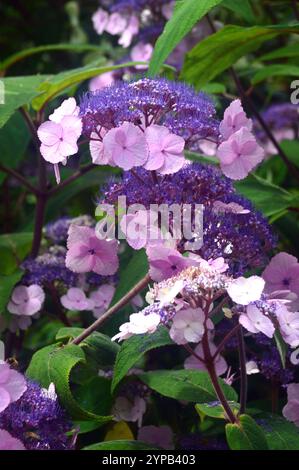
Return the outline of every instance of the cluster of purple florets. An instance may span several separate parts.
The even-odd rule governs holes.
[[[216,118],[216,111],[212,101],[205,93],[198,93],[191,87],[183,83],[173,82],[162,78],[153,80],[144,78],[135,82],[127,83],[119,83],[95,92],[89,92],[84,95],[80,104],[80,115],[82,119],[84,133],[89,136],[93,132],[102,128],[109,129],[119,126],[125,121],[143,127],[153,124],[165,125],[171,132],[184,138],[186,143],[186,148],[193,149],[198,148],[199,141],[205,139],[217,141],[219,134],[219,123]]]
[[[0,429],[6,430],[14,437],[21,440],[27,450],[69,450],[73,448],[72,440],[66,436],[67,432],[71,431],[72,425],[64,410],[60,406],[56,397],[49,397],[45,391],[41,389],[39,385],[31,381],[27,380],[27,389],[19,400],[9,405],[0,415]]]
[[[268,127],[273,131],[279,131],[288,129],[294,131],[294,138],[298,137],[298,132],[299,128],[298,121],[298,106],[291,103],[281,103],[270,106],[261,114]],[[254,130],[256,135],[261,142],[264,142],[268,138],[264,131],[256,120],[254,120]]]
[[[138,203],[149,209],[150,204],[192,204],[204,204],[203,223],[203,247],[197,252],[205,259],[214,259],[222,256],[229,265],[229,273],[237,276],[252,268],[264,266],[267,261],[269,254],[275,245],[276,240],[268,223],[264,217],[254,209],[250,201],[241,196],[237,195],[231,181],[223,175],[217,168],[197,163],[193,163],[174,174],[163,176],[157,176],[157,182],[153,181],[151,173],[141,168],[136,169],[134,173],[130,172],[125,173],[122,180],[114,180],[108,184],[103,196],[104,202],[116,205],[118,196],[125,195],[127,199],[127,205]],[[218,213],[213,210],[213,204],[216,200],[226,203],[234,202],[249,210],[248,214],[237,214],[228,212]],[[182,240],[182,246],[186,240]]]
[[[79,275],[71,271],[65,266],[65,261],[66,249],[61,246],[53,246],[45,253],[35,258],[28,258],[23,262],[21,267],[26,271],[22,279],[22,285],[28,285],[37,284],[42,286],[46,286],[56,281],[62,282],[67,287],[72,287],[77,285]]]

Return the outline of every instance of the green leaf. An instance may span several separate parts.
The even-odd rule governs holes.
[[[59,190],[56,194],[52,196],[47,205],[46,212],[46,219],[50,220],[56,217],[60,213],[61,207],[65,205],[67,201],[71,200],[73,198],[79,194],[81,195],[83,191],[90,190],[94,188],[98,191],[98,189],[106,178],[108,177],[109,168],[105,166],[101,167],[94,166],[89,172],[84,174],[78,178],[70,184],[63,188]],[[62,177],[62,182],[68,177],[73,174],[73,170],[68,170],[66,171],[61,171]],[[117,173],[114,169],[112,173]],[[30,224],[27,228],[33,226]],[[111,175],[111,168],[110,173]]]
[[[241,415],[239,418],[239,423],[232,424],[230,423],[226,425],[226,436],[228,444],[231,450],[267,450],[268,446],[266,438],[264,433],[261,427],[257,425],[253,418],[247,415]]]
[[[227,420],[226,415],[222,406],[218,404],[218,405],[214,403],[208,404],[210,403],[204,403],[200,404],[195,404],[195,408],[201,418],[206,416],[217,419],[222,419]],[[238,410],[239,412],[240,405],[234,401],[230,401],[228,402],[230,406],[230,407],[237,416]]]
[[[137,375],[141,380],[152,389],[165,396],[179,400],[183,400],[198,403],[214,402],[217,398],[212,383],[207,372],[191,370],[158,370]],[[219,379],[219,382],[224,393],[228,400],[237,401],[237,395],[234,389]]]
[[[109,415],[112,407],[113,401],[110,389],[111,385],[111,381],[105,378],[101,377],[93,377],[93,378],[79,387],[75,390],[74,395],[77,401],[84,410],[88,410],[98,415],[104,416]]]
[[[297,57],[299,54],[299,42],[296,42],[296,43],[279,48],[259,57],[259,60],[263,61],[272,60],[291,57]]]
[[[134,251],[129,263],[126,266],[124,270],[120,272],[120,280],[114,297],[112,303],[112,305],[122,298],[128,291],[148,273],[148,263],[146,254],[144,250]]]
[[[91,445],[83,448],[82,450],[92,450],[96,451],[103,450],[152,450],[158,449],[157,448],[150,445],[142,442],[140,441],[120,440],[116,440],[114,441],[106,441]]]
[[[0,276],[0,314],[4,311],[7,304],[10,298],[11,293],[16,283],[20,280],[23,275],[23,271],[19,270],[7,276]]]
[[[10,56],[0,63],[0,70],[6,70],[19,61],[36,54],[51,51],[67,51],[81,53],[81,52],[92,51],[99,52],[99,46],[90,44],[72,44],[68,43],[64,44],[57,44],[45,45],[24,49]]]
[[[34,75],[35,76],[12,77],[2,78],[1,81],[4,87],[4,104],[0,104],[0,128],[5,124],[17,109],[25,105],[30,103],[32,99],[40,94],[38,87],[42,81],[43,81],[47,78],[46,76]]]
[[[299,450],[299,428],[292,423],[284,419],[283,417],[269,413],[264,413],[259,416],[259,420],[265,434],[268,444],[270,450]]]
[[[94,332],[83,340],[80,345],[84,350],[86,356],[92,359],[96,362],[98,367],[105,366],[111,366],[114,364],[117,354],[120,350],[120,346],[116,343],[111,341],[110,337],[98,332]],[[67,340],[73,339],[83,332],[83,328],[74,328],[64,327],[59,330],[56,336],[56,340],[65,342]]]
[[[294,195],[283,189],[263,179],[256,175],[250,175],[249,177],[235,184],[237,191],[252,201],[256,208],[262,212],[265,216],[271,216],[295,204],[298,200],[298,196]]]
[[[273,65],[265,66],[257,72],[256,72],[251,81],[253,85],[255,85],[271,77],[280,76],[291,77],[289,76],[299,77],[299,66],[288,64],[275,64]]]
[[[258,49],[264,42],[273,38],[280,34],[299,33],[299,24],[289,26],[264,26],[244,27],[228,25],[217,32],[201,41],[187,54],[181,75],[182,79],[194,85],[195,87],[200,88],[220,74],[222,72],[232,66],[239,59],[245,55]]]
[[[226,92],[226,88],[224,84],[215,82],[210,82],[212,83],[208,83],[201,88],[201,92],[202,91],[208,94],[223,94]]]
[[[111,416],[100,416],[88,410],[83,409],[79,403],[75,399],[70,388],[70,375],[75,366],[86,363],[84,351],[79,346],[73,345],[68,345],[64,347],[59,347],[59,345],[51,345],[37,352],[33,356],[27,372],[28,377],[39,382],[44,387],[48,387],[52,381],[55,385],[56,391],[62,404],[74,419],[83,420],[92,420],[103,424],[111,420]]]
[[[117,65],[98,66],[102,63],[102,59],[91,63],[87,65],[79,68],[66,71],[60,73],[51,77],[40,85],[39,90],[41,94],[33,100],[32,105],[35,110],[39,110],[50,100],[68,88],[97,75],[100,75],[106,72],[134,66],[140,64],[144,64],[144,62],[129,62]]]
[[[24,155],[30,139],[30,136],[25,122],[20,113],[15,113],[4,126],[1,130],[0,145],[1,164],[6,165],[7,167],[15,169],[19,164]],[[6,176],[6,174],[4,173],[0,173],[0,185]]]
[[[299,144],[298,140],[283,140],[280,144],[281,147],[286,154],[289,160],[298,167],[299,167]]]
[[[255,23],[256,19],[251,6],[249,0],[235,1],[237,0],[223,0],[222,4],[220,5],[232,11],[243,18],[248,22],[251,23]]]
[[[173,344],[168,331],[165,327],[160,327],[154,334],[134,335],[123,343],[116,359],[112,384],[112,391],[114,391],[119,382],[124,378],[129,370],[150,350],[163,346]]]
[[[170,19],[166,24],[161,36],[157,40],[153,54],[150,62],[149,73],[151,75],[157,75],[162,65],[172,51],[179,43],[192,29],[195,24],[207,13],[215,6],[221,3],[222,0],[201,0],[200,2],[192,0],[187,0],[179,3]]]
[[[0,250],[1,254],[0,261],[0,274],[5,274],[7,275],[13,273],[19,264],[26,256],[30,252],[33,237],[33,233],[21,232],[19,233],[15,233],[0,235]]]

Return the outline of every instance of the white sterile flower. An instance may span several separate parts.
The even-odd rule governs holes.
[[[241,305],[247,305],[252,302],[259,300],[264,289],[265,281],[261,277],[257,276],[252,276],[248,278],[242,277],[233,280],[229,285],[227,289],[227,293],[234,302]]]
[[[259,370],[257,363],[255,361],[251,360],[246,363],[246,371],[247,375],[250,375],[255,374],[260,372],[260,368]]]
[[[205,331],[205,316],[203,310],[199,308],[194,309],[190,308],[188,309],[181,310],[174,316],[172,325],[170,331],[170,336],[175,343],[180,344],[185,344],[189,342],[199,342],[202,338]],[[206,327],[209,329],[213,329],[213,323],[209,318],[206,323]]]
[[[155,332],[160,322],[160,316],[155,313],[151,313],[146,315],[142,312],[132,314],[129,318],[129,321],[120,326],[120,332],[110,339],[113,341],[117,340],[121,341],[128,338],[133,335],[138,334],[151,333]]]

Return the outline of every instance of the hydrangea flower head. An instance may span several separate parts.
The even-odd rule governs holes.
[[[222,174],[220,170],[214,167],[197,163],[187,165],[176,173],[162,176],[157,173],[157,181],[154,185],[151,172],[139,167],[133,172],[126,172],[120,180],[112,179],[104,190],[102,202],[116,205],[120,196],[126,196],[127,205],[141,204],[149,211],[151,204],[159,204],[164,203],[170,206],[174,204],[189,204],[193,207],[197,204],[203,204],[203,246],[196,253],[206,260],[222,257],[229,266],[228,273],[238,276],[251,269],[264,266],[268,261],[270,251],[275,247],[276,239],[268,222],[261,214],[257,212],[249,201],[236,193],[231,181]],[[235,203],[242,207],[248,213],[236,213],[232,211],[219,211],[214,209],[214,201],[220,201],[226,204]],[[183,237],[177,248],[180,252],[184,251],[184,245],[187,240]]]
[[[0,415],[0,429],[7,431],[13,438],[20,440],[23,444],[26,450],[65,450],[73,448],[72,438],[67,437],[66,433],[72,430],[72,425],[68,419],[64,411],[59,405],[56,394],[50,389],[50,392],[40,388],[37,384],[27,380],[27,389],[18,400],[10,404]]]

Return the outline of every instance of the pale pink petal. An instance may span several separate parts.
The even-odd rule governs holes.
[[[15,438],[9,434],[6,430],[2,429],[0,429],[0,451],[11,451],[26,450],[26,449],[23,444],[19,439]]]
[[[6,389],[0,385],[0,413],[5,410],[10,403],[10,395]],[[0,444],[1,446],[1,442]]]
[[[63,130],[61,125],[57,123],[50,121],[46,121],[40,125],[37,131],[38,136],[41,143],[47,146],[52,146],[57,143],[62,136],[63,134]]]
[[[100,35],[103,33],[107,25],[109,19],[109,15],[106,11],[101,8],[99,8],[92,16],[92,20],[95,31]]]

